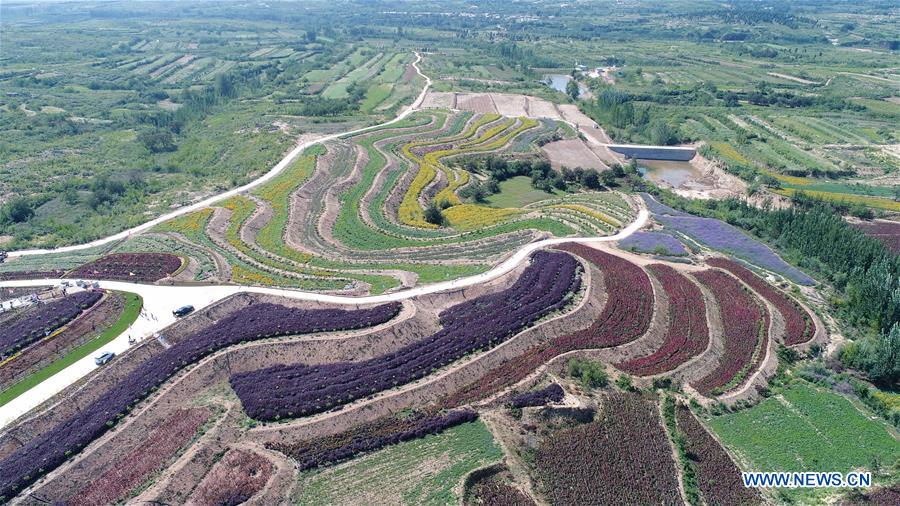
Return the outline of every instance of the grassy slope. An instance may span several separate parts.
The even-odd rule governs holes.
[[[858,410],[845,398],[836,394],[820,390],[806,383],[797,383],[783,392],[783,401],[777,397],[772,397],[749,409],[713,418],[708,423],[724,444],[737,455],[747,469],[757,471],[833,471],[844,472],[861,468],[871,469],[873,461],[877,460],[884,471],[900,458],[900,443],[882,422],[869,418]],[[807,497],[814,492],[801,490],[787,492],[800,497]]]
[[[330,468],[301,475],[300,493],[295,502],[302,504],[370,504],[377,499],[380,503],[425,504],[456,504],[459,500],[454,489],[464,475],[474,469],[501,460],[502,452],[489,431],[480,420],[452,428],[441,434],[399,444]]]
[[[493,207],[507,208],[522,207],[529,204],[554,197],[555,195],[532,187],[530,178],[526,176],[517,176],[504,181],[499,184],[501,192],[487,198],[487,202]]]

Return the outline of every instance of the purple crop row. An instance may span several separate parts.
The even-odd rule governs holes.
[[[658,202],[645,193],[643,197],[655,219],[668,228],[679,232],[713,249],[729,253],[769,270],[783,275],[797,283],[805,285],[812,285],[816,282],[800,270],[788,264],[766,245],[742,232],[736,228],[718,219],[699,217],[675,210]]]
[[[654,215],[684,216],[690,216],[689,214],[672,208],[661,203],[648,193],[640,193],[649,211]]]
[[[645,253],[650,253],[675,256],[683,256],[689,254],[684,245],[676,238],[668,234],[657,232],[636,232],[619,242],[620,248]]]
[[[102,296],[102,292],[82,291],[67,296],[62,299],[45,304],[42,304],[23,318],[16,321],[0,330],[0,359],[6,358],[16,352],[64,325],[76,317],[84,310],[94,305]]]
[[[510,400],[509,404],[514,408],[519,408],[544,405],[550,402],[558,402],[562,400],[565,394],[563,388],[559,385],[554,383],[544,388],[539,390],[521,393],[513,396]]]
[[[298,468],[302,471],[348,459],[361,453],[370,452],[391,445],[439,433],[451,427],[476,420],[478,414],[469,410],[456,410],[443,415],[433,415],[423,414],[405,419],[391,417],[381,419],[371,423],[362,425],[336,435],[323,437],[293,445],[275,444],[269,446],[298,460]]]
[[[496,346],[551,312],[563,307],[581,284],[577,274],[578,262],[569,254],[543,251],[534,254],[531,263],[512,287],[500,292],[479,297],[447,309],[439,315],[442,329],[436,333],[391,353],[359,362],[342,362],[313,366],[299,364],[279,366],[238,374],[231,377],[231,385],[249,416],[261,420],[271,420],[315,414],[421,378],[471,352]]]
[[[30,440],[0,462],[0,502],[7,500],[43,475],[59,466],[68,456],[80,450],[111,427],[117,418],[180,369],[222,348],[248,341],[277,336],[364,328],[388,321],[397,315],[401,307],[399,303],[391,303],[367,309],[349,310],[334,309],[304,310],[266,303],[250,306],[225,317],[150,358],[110,389],[108,393],[45,433]]]

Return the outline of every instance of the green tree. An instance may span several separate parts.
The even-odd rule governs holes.
[[[851,344],[842,350],[841,357],[844,363],[854,368],[866,371],[873,382],[895,388],[900,384],[900,322],[894,324],[888,332],[884,332],[877,336],[869,336]]]
[[[141,132],[138,136],[138,140],[152,153],[172,152],[178,148],[175,142],[174,137],[170,131],[162,129]]]
[[[608,375],[602,362],[595,362],[579,358],[575,358],[567,362],[569,377],[580,380],[584,388],[589,389],[603,387],[608,384]]]
[[[0,221],[7,223],[19,223],[24,222],[31,218],[34,214],[34,210],[30,199],[23,197],[16,197],[7,202],[0,210]]]
[[[570,79],[567,83],[566,88],[566,92],[573,100],[577,100],[580,95],[580,89],[577,82],[573,79]]]
[[[673,129],[664,121],[656,122],[651,129],[650,138],[652,143],[658,145],[670,145],[677,142],[677,137]]]
[[[593,170],[585,170],[582,175],[580,182],[583,186],[589,189],[598,189],[601,187],[599,178],[597,172]]]
[[[612,170],[608,170],[601,173],[600,178],[603,185],[607,187],[613,187],[617,186],[616,175]]]
[[[440,208],[435,202],[431,202],[424,212],[424,218],[426,222],[436,225],[442,226],[445,222],[445,218]]]

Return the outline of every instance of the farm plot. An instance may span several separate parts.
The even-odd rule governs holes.
[[[726,451],[709,433],[686,406],[679,406],[676,410],[677,430],[684,438],[691,465],[695,472],[699,488],[707,504],[737,504],[746,505],[763,503],[759,494],[756,490],[744,487],[741,478],[740,471]]]
[[[573,257],[562,253],[537,252],[533,255],[531,263],[512,287],[501,292],[476,298],[443,311],[440,315],[441,331],[386,355],[360,362],[336,363],[314,367],[301,364],[281,366],[238,374],[231,377],[231,385],[249,416],[263,421],[315,414],[423,377],[473,351],[496,346],[545,316],[565,307],[574,292],[579,288],[578,264]],[[474,329],[472,321],[491,322]]]
[[[712,418],[707,422],[723,444],[732,451],[745,470],[758,471],[795,471],[846,472],[852,470],[871,470],[874,462],[895,462],[900,454],[900,443],[878,419],[861,413],[846,397],[822,390],[804,382],[793,384],[781,394],[767,399],[752,408]],[[806,498],[804,502],[817,502],[814,491],[799,489],[785,491],[794,498]]]
[[[496,106],[490,95],[486,94],[473,94],[457,93],[455,99],[457,108],[464,111],[468,111],[481,114],[498,113]]]
[[[601,171],[607,170],[609,168],[604,161],[599,158],[586,144],[582,139],[577,139],[561,140],[544,145],[541,149],[548,157],[554,169],[561,169],[562,167],[575,168],[595,169]]]
[[[426,95],[421,107],[427,109],[433,108],[436,109],[452,109],[456,108],[456,94],[454,93],[429,91]]]
[[[605,396],[599,420],[573,428],[560,430],[547,438],[541,443],[534,460],[535,471],[544,494],[552,504],[682,504],[672,451],[655,404],[633,394],[612,393]]]
[[[192,408],[176,411],[129,453],[115,462],[107,472],[93,480],[90,484],[76,493],[66,503],[75,506],[86,506],[98,504],[112,504],[127,498],[130,491],[142,483],[153,473],[163,468],[177,450],[187,444],[195,435],[197,431],[212,414],[205,408]]]
[[[437,434],[457,425],[474,421],[478,417],[474,411],[458,410],[442,414],[429,411],[407,413],[397,416],[388,416],[372,422],[359,425],[333,436],[328,436],[298,443],[273,443],[269,447],[293,457],[302,472],[346,460],[363,453],[371,452],[395,444]]]
[[[17,381],[0,393],[0,406],[4,405],[55,374],[85,357],[89,356],[121,334],[137,319],[143,303],[142,298],[132,293],[121,293],[117,292],[109,297],[124,297],[124,306],[116,319],[109,317],[103,317],[106,311],[102,306],[91,309],[90,315],[77,320],[52,339],[39,342],[13,358],[5,367],[3,374],[4,379]],[[92,334],[85,340],[72,348],[71,338],[83,335],[89,326]]]
[[[876,239],[880,241],[891,251],[900,255],[900,222],[896,222],[880,220],[879,221],[854,223],[854,226],[860,229],[868,236]]]
[[[706,246],[735,256],[771,271],[780,274],[797,283],[807,285],[814,285],[814,280],[798,269],[788,264],[766,245],[750,237],[734,227],[717,219],[698,217],[672,209],[655,201],[651,196],[644,194],[642,196],[647,203],[655,219],[671,230],[685,235]]]
[[[121,295],[113,292],[108,294],[88,309],[86,313],[65,324],[65,327],[58,330],[5,360],[0,363],[0,390],[4,390],[34,371],[62,356],[96,335],[94,329],[107,329],[119,318],[123,310],[124,300]],[[16,324],[15,320],[0,318],[0,326],[5,327]],[[0,397],[0,404],[4,403]]]
[[[706,270],[694,274],[694,277],[713,293],[722,315],[724,351],[717,368],[695,382],[691,385],[703,395],[712,396],[724,393],[741,385],[760,364],[765,357],[768,339],[769,316],[764,306],[732,276],[716,270]]]
[[[14,322],[7,322],[0,332],[0,359],[6,359],[18,351],[47,336],[73,319],[100,300],[102,293],[95,291],[82,291],[66,296],[62,299],[42,304]]]
[[[546,344],[537,345],[526,350],[521,354],[505,362],[443,400],[441,405],[453,407],[484,398],[514,384],[554,357],[575,350],[613,347],[633,341],[645,333],[649,327],[652,318],[654,299],[651,283],[646,273],[638,266],[619,257],[578,244],[567,244],[560,248],[578,255],[601,269],[608,299],[600,315],[585,329],[556,338]]]
[[[673,370],[688,360],[704,351],[709,341],[709,334],[706,319],[706,309],[700,289],[689,279],[672,268],[662,264],[654,264],[648,267],[661,283],[668,299],[669,311],[665,341],[661,347],[652,354],[615,365],[620,369],[639,376],[647,376]]]
[[[526,96],[522,95],[500,94],[491,94],[492,101],[494,102],[498,114],[509,117],[528,117],[528,100]]]
[[[125,412],[179,370],[222,348],[246,341],[276,336],[317,332],[358,329],[386,322],[398,314],[400,305],[396,303],[382,305],[367,309],[346,310],[340,309],[299,310],[262,302],[238,311],[197,332],[145,361],[110,389],[109,393],[39,436],[33,438],[0,461],[4,472],[0,478],[0,497],[12,497],[15,493],[65,462],[68,453],[74,453],[107,431],[115,422],[117,416]]]
[[[776,307],[783,317],[786,325],[784,341],[785,345],[792,346],[805,343],[812,339],[816,331],[816,326],[811,314],[790,297],[773,287],[748,269],[735,262],[722,258],[716,258],[706,261],[709,265],[724,269],[736,276]]]
[[[73,278],[102,279],[109,279],[144,282],[154,282],[166,277],[170,276],[180,269],[182,265],[182,259],[176,255],[161,253],[114,253],[82,266],[68,273],[66,277]]]
[[[365,81],[371,78],[380,71],[384,65],[393,55],[386,55],[383,53],[378,53],[370,58],[365,64],[354,69],[349,72],[343,77],[330,85],[322,91],[322,96],[326,98],[335,99],[343,98],[348,96],[348,87],[361,81]]]
[[[658,232],[636,232],[618,243],[619,247],[626,250],[643,253],[650,253],[658,255],[677,256],[683,256],[688,255],[688,251],[682,242],[672,235]]]
[[[229,450],[203,479],[189,499],[189,503],[204,506],[215,506],[224,504],[233,505],[244,503],[250,499],[264,487],[273,474],[274,466],[269,460],[255,452],[243,449]]]
[[[372,503],[423,504],[454,504],[459,501],[457,485],[468,472],[499,461],[504,455],[490,432],[480,420],[451,428],[439,434],[401,443],[333,467],[301,474],[295,502],[305,505],[331,504],[344,505]]]

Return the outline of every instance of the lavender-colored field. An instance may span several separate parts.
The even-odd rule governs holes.
[[[755,265],[780,274],[797,283],[805,285],[812,285],[816,282],[800,270],[786,263],[771,249],[761,242],[745,234],[738,229],[720,220],[695,216],[672,209],[658,202],[648,195],[643,193],[643,197],[655,219],[669,229],[677,231],[709,247],[735,256]]]
[[[683,256],[689,254],[684,245],[676,238],[668,234],[657,232],[636,232],[619,243],[620,248],[643,253],[650,253],[674,256]]]
[[[649,211],[654,215],[688,216],[689,214],[674,209],[661,203],[649,194],[647,193],[640,193],[641,196],[645,202]]]

